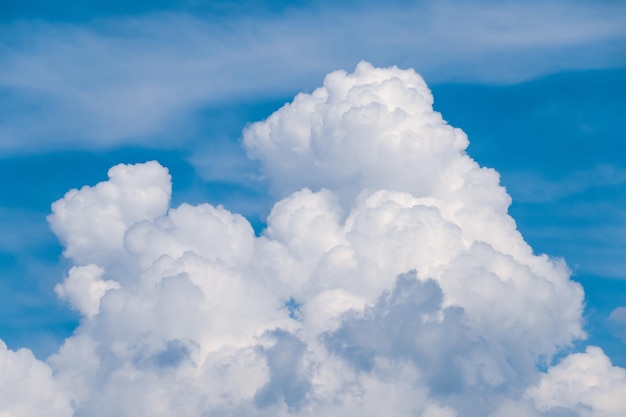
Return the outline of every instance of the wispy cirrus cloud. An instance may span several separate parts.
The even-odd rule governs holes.
[[[518,202],[538,203],[555,202],[593,189],[626,185],[626,169],[619,168],[612,165],[602,164],[591,169],[571,172],[565,178],[558,180],[549,180],[536,173],[524,172],[516,172],[508,174],[507,182],[510,189],[515,195]]]
[[[4,94],[0,124],[0,151],[21,152],[62,147],[108,148],[130,143],[174,148],[197,140],[197,110],[239,100],[258,100],[288,96],[300,89],[314,86],[325,73],[338,67],[350,67],[363,58],[384,65],[395,64],[414,67],[432,81],[515,82],[555,71],[622,66],[626,63],[624,19],[626,8],[617,3],[598,3],[525,2],[460,4],[444,2],[407,4],[399,2],[388,6],[294,8],[280,13],[203,18],[175,12],[112,18],[72,24],[44,22],[37,20],[6,23],[0,29],[3,38],[0,60],[0,87]]]

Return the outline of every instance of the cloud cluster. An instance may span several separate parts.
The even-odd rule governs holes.
[[[463,132],[448,125],[432,108],[433,97],[421,77],[411,70],[377,68],[362,62],[351,75],[341,70],[327,75],[323,86],[309,94],[301,94],[266,120],[248,126],[243,141],[250,156],[258,160],[277,200],[267,219],[267,228],[257,237],[245,217],[208,204],[168,208],[172,182],[166,169],[155,162],[111,168],[108,182],[71,191],[53,205],[50,223],[74,265],[55,292],[81,314],[81,324],[55,355],[41,363],[26,351],[1,350],[0,387],[27,380],[32,387],[0,405],[0,415],[117,416],[233,416],[379,416],[468,417],[545,416],[616,417],[623,414],[626,371],[613,365],[598,347],[570,355],[551,367],[553,357],[586,335],[582,328],[583,291],[562,261],[533,253],[506,212],[511,201],[494,170],[481,167],[464,152],[469,142]]]

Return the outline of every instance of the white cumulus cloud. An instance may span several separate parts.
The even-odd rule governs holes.
[[[48,219],[51,227],[65,247],[64,255],[80,263],[92,262],[97,263],[103,262],[103,258],[113,251],[122,249],[124,234],[127,228],[138,221],[153,218],[164,214],[168,207],[171,194],[171,180],[167,170],[154,161],[139,166],[127,165],[118,165],[110,169],[108,173],[109,180],[92,187],[86,186],[79,190],[70,190],[63,198],[52,205],[52,214]]]
[[[0,340],[0,393],[0,417],[64,417],[70,415],[71,409],[67,397],[54,377],[51,368],[46,364],[36,359],[28,349],[23,348],[16,351],[9,350],[4,342]]]
[[[49,221],[74,266],[56,292],[83,315],[80,326],[44,364],[25,351],[2,351],[12,372],[0,374],[0,384],[10,384],[13,378],[36,378],[43,388],[2,406],[0,414],[14,415],[16,407],[55,411],[60,416],[304,416],[321,415],[344,416],[551,416],[612,417],[624,412],[624,369],[614,366],[598,347],[567,356],[551,367],[553,357],[583,338],[583,292],[562,260],[535,254],[518,231],[507,210],[511,200],[494,170],[479,166],[465,151],[469,139],[432,109],[433,97],[421,77],[410,69],[380,68],[362,62],[351,75],[341,70],[328,75],[320,89],[299,96],[265,120],[248,126],[243,139],[250,157],[257,158],[277,200],[259,237],[243,216],[206,204],[169,207],[170,176],[157,162],[112,167],[108,181],[70,192],[54,204]],[[20,364],[25,356],[41,372],[36,375]]]
[[[115,281],[101,279],[105,272],[100,266],[90,264],[85,266],[72,268],[63,283],[55,285],[55,291],[59,298],[67,300],[72,307],[80,312],[81,314],[90,318],[99,311],[100,299],[103,297],[107,290],[120,288],[120,284]]]
[[[539,408],[545,410],[555,407],[565,407],[575,411],[582,417],[590,416],[599,417],[618,417],[623,415],[626,407],[626,369],[612,366],[610,359],[598,347],[588,347],[586,352],[573,354],[566,358],[558,365],[550,369],[541,379],[538,385],[530,389],[527,395],[535,400]]]

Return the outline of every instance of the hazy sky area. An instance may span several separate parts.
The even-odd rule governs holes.
[[[626,3],[620,1],[200,1],[60,1],[0,1],[0,205],[0,394],[0,416],[336,416],[505,417],[622,417],[626,412]]]

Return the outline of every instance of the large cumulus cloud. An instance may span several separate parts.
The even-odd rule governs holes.
[[[111,168],[108,181],[70,192],[54,204],[49,223],[65,246],[65,255],[75,264],[55,291],[82,315],[80,327],[44,364],[25,351],[2,350],[0,385],[30,378],[42,387],[0,405],[5,414],[37,415],[82,416],[324,415],[343,416],[414,415],[428,417],[528,415],[618,416],[626,410],[618,397],[626,388],[626,371],[613,365],[598,347],[570,355],[553,365],[553,358],[586,336],[582,327],[583,293],[563,261],[535,254],[522,237],[507,210],[511,201],[494,170],[481,167],[465,152],[469,141],[463,132],[448,125],[432,108],[433,97],[421,77],[411,70],[373,67],[362,62],[352,74],[340,71],[327,75],[323,86],[309,94],[301,94],[265,120],[248,126],[243,136],[249,156],[258,160],[277,200],[259,237],[243,216],[206,204],[168,208],[171,186],[168,171],[156,162]]]

